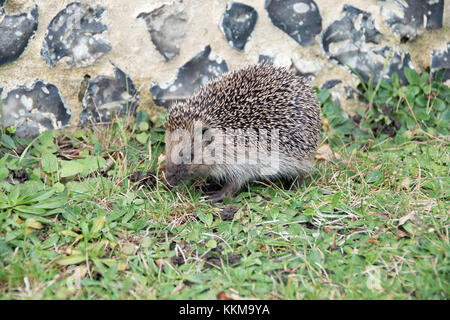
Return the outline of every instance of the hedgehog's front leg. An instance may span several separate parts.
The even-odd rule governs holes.
[[[234,194],[239,188],[239,184],[235,182],[226,182],[222,189],[216,193],[212,195],[207,197],[207,201],[208,199],[213,204],[221,201],[226,197],[232,197]]]

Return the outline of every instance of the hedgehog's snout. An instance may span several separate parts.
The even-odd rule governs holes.
[[[170,188],[177,186],[179,184],[187,178],[187,174],[186,170],[185,165],[181,164],[179,165],[174,165],[168,166],[166,167],[165,178],[165,184]]]

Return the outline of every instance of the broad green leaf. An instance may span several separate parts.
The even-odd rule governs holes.
[[[118,210],[114,211],[111,215],[107,217],[107,221],[110,222],[114,221],[123,216],[126,212],[125,210]]]
[[[391,84],[390,84],[386,81],[385,80],[381,80],[380,85],[381,87],[390,91],[392,91],[393,88],[392,88]]]
[[[213,215],[210,213],[204,214],[199,212],[198,214],[197,212],[197,216],[200,220],[202,222],[208,226],[208,227],[211,226],[213,219]]]
[[[409,86],[406,90],[406,95],[408,96],[412,96],[414,97],[418,95],[420,91],[421,91],[419,87],[415,86]],[[414,101],[413,99],[412,101]]]
[[[420,77],[419,82],[420,87],[424,88],[424,86],[428,84],[429,76],[430,75],[426,72],[425,72],[423,73],[422,73]]]
[[[9,170],[7,168],[3,167],[4,168],[0,168],[0,180],[3,180],[7,178],[9,174]]]
[[[55,198],[40,202],[40,203],[33,205],[35,208],[48,209],[55,209],[60,207],[64,205],[68,200],[68,198],[64,196],[59,197]]]
[[[46,210],[38,208],[36,208],[32,206],[27,206],[21,205],[19,206],[15,206],[14,208],[16,211],[33,214],[38,215],[44,214],[46,211]]]
[[[429,95],[431,92],[431,85],[427,84],[428,85],[423,86],[423,92],[427,95]]]
[[[392,76],[392,84],[394,89],[398,89],[400,87],[399,83],[399,79],[397,73],[394,73]]]
[[[16,230],[9,232],[6,235],[4,239],[5,242],[8,242],[13,240],[18,237],[22,235],[24,231],[21,229],[17,230]]]
[[[81,176],[86,176],[95,171],[99,170],[106,164],[106,160],[100,157],[94,157],[90,156],[83,159],[77,160],[82,164],[83,168],[83,169],[81,173]]]
[[[217,243],[216,240],[212,239],[208,241],[206,245],[207,245],[208,248],[212,248],[212,249],[217,247]]]
[[[79,236],[80,235],[76,233],[71,230],[62,230],[64,231],[60,231],[59,233],[64,236],[68,236],[73,237],[75,238]]]
[[[142,110],[138,112],[137,111],[136,118],[136,124],[139,125],[143,122],[145,122],[149,120],[149,117],[147,113],[143,110]]]
[[[28,201],[28,199],[32,199],[38,196],[38,194],[39,196],[41,191],[45,192],[44,187],[45,189],[45,185],[40,181],[26,181],[21,187],[20,194],[20,198],[24,199],[24,201]],[[38,170],[40,175],[40,169],[36,169]]]
[[[67,189],[71,192],[69,193],[82,193],[80,194],[86,193],[86,194],[93,191],[93,189],[91,185],[85,182],[81,182],[71,181],[66,184]]]
[[[25,224],[27,227],[35,229],[40,229],[42,228],[42,224],[40,222],[33,218],[28,218],[27,220],[26,218]]]
[[[410,130],[414,129],[416,125],[416,124],[413,118],[412,117],[408,117],[406,121],[407,129]]]
[[[34,195],[24,198],[24,200],[26,203],[43,201],[44,200],[48,199],[54,194],[56,190],[52,188],[47,190],[39,192]]]
[[[58,146],[54,143],[54,138],[58,136],[60,134],[55,130],[48,130],[46,131],[45,131],[40,135],[38,139],[40,143],[37,143],[33,145],[36,150],[41,154],[54,153],[58,150]]]
[[[0,202],[0,209],[6,209],[11,207],[11,205],[7,204],[9,203],[3,202],[1,199]]]
[[[405,67],[404,70],[405,77],[406,77],[409,83],[410,84],[415,85],[419,85],[419,77],[416,71],[407,67]]]
[[[319,102],[322,104],[330,97],[330,92],[326,89],[322,90],[321,90],[317,96]]]
[[[9,136],[5,134],[3,134],[0,139],[3,144],[10,149],[16,149],[16,146],[13,139]]]
[[[140,123],[139,124],[139,130],[144,132],[147,131],[148,131],[149,127],[149,126],[148,122],[144,121]]]
[[[147,133],[143,132],[140,133],[136,135],[136,139],[139,143],[143,144],[147,144],[146,143],[148,139],[148,137]]]
[[[426,107],[428,101],[426,97],[424,95],[420,95],[416,97],[415,101],[416,105],[420,106],[421,107]]]
[[[83,170],[83,165],[78,162],[77,160],[69,161],[60,160],[60,166],[61,170],[60,171],[60,175],[62,178],[74,176],[81,173]]]
[[[52,173],[57,171],[58,167],[58,162],[57,157],[53,154],[44,154],[41,161],[42,169],[44,171],[47,173]]]
[[[383,176],[383,174],[382,172],[377,170],[378,171],[373,171],[369,173],[366,177],[366,183],[375,183],[379,181]]]
[[[79,139],[83,138],[86,134],[86,132],[82,129],[78,129],[80,130],[75,131],[74,136],[75,138]]]
[[[101,231],[102,228],[104,227],[106,216],[102,215],[102,216],[96,218],[93,223],[92,226],[91,230],[91,234],[94,234]]]
[[[444,111],[446,109],[446,105],[444,101],[438,98],[435,98],[434,102],[433,103],[434,108],[438,111]]]
[[[60,237],[58,236],[60,235],[53,235],[46,239],[42,244],[43,248],[46,249],[53,247],[58,241]]]
[[[96,143],[94,146],[94,154],[98,156],[99,155],[101,155],[103,149],[103,145],[100,143]]]
[[[64,191],[65,190],[65,186],[62,183],[58,182],[53,185],[53,186],[58,194],[59,193],[60,193]]]
[[[55,262],[58,264],[64,266],[77,264],[82,262],[86,260],[86,259],[85,255],[77,254],[75,255],[71,255],[60,259]]]
[[[421,120],[425,120],[425,121],[429,119],[430,118],[428,114],[427,114],[425,110],[416,110],[415,113],[416,118],[420,121]]]
[[[16,185],[11,191],[8,195],[8,200],[10,204],[15,204],[19,196],[20,192],[20,185]]]
[[[335,208],[339,202],[341,197],[341,192],[337,192],[337,193],[333,195],[331,203],[332,207]]]
[[[60,172],[61,177],[70,177],[79,174],[84,177],[104,166],[106,162],[106,160],[100,157],[96,157],[88,156],[87,158],[69,161],[60,160],[61,171]]]

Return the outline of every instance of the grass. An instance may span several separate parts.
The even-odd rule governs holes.
[[[390,137],[360,149],[334,148],[338,157],[317,162],[316,169],[300,188],[291,190],[280,182],[269,184],[254,183],[245,188],[233,199],[215,206],[200,200],[202,193],[194,186],[187,184],[168,192],[160,182],[147,188],[143,183],[130,181],[130,174],[136,171],[159,170],[164,133],[158,123],[154,128],[142,111],[134,124],[119,120],[113,126],[79,130],[73,134],[49,133],[43,135],[28,148],[26,156],[4,151],[0,164],[6,166],[8,179],[17,179],[19,171],[25,169],[29,180],[15,188],[5,181],[0,184],[0,240],[0,299],[214,299],[223,297],[269,299],[448,299],[450,295],[449,280],[449,175],[450,155],[447,138],[415,137],[396,145]],[[237,210],[232,221],[222,219],[223,209],[232,206]],[[92,159],[72,166],[77,158]]]
[[[372,81],[363,87],[362,95],[371,106],[366,110],[358,110],[358,117],[350,118],[334,103],[329,90],[317,90],[317,97],[322,106],[324,132],[314,172],[296,188],[279,181],[272,183],[251,183],[234,198],[216,206],[202,200],[202,183],[185,184],[168,191],[160,181],[164,159],[164,113],[151,120],[145,111],[138,112],[136,118],[116,119],[111,126],[95,126],[69,133],[46,131],[34,140],[21,139],[14,135],[14,128],[2,128],[0,139],[0,299],[318,299],[448,299],[450,295],[449,233],[450,161],[449,135],[450,121],[450,89],[426,73],[419,75],[414,70],[404,69],[408,85],[400,84],[395,73],[391,83],[381,80],[374,89]]]

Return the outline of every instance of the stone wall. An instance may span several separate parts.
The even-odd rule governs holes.
[[[335,99],[351,114],[359,105],[356,87],[358,79],[346,65],[350,66],[366,80],[370,73],[376,81],[382,78],[388,80],[395,71],[402,78],[402,68],[406,66],[421,71],[431,69],[431,73],[450,68],[449,48],[450,44],[450,7],[448,1],[439,0],[244,0],[234,3],[227,0],[135,0],[126,2],[120,0],[77,2],[54,0],[0,0],[0,86],[5,126],[17,126],[17,133],[23,136],[33,136],[46,129],[110,121],[112,113],[124,114],[139,107],[152,108],[154,104],[167,107],[175,99],[182,99],[190,95],[194,89],[219,73],[267,59],[276,65],[285,66],[311,79],[313,85],[329,87]]]

